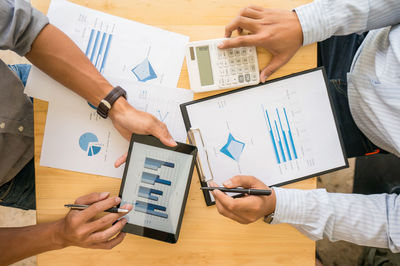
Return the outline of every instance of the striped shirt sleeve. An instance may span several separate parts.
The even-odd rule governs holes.
[[[372,0],[368,1],[364,0],[317,0],[312,3],[295,8],[297,14],[303,31],[303,45],[307,45],[316,42],[325,40],[334,35],[347,35],[353,33],[361,33],[366,31],[400,23],[400,1],[396,0]]]
[[[388,248],[393,252],[400,252],[400,197],[396,194],[384,194],[368,195],[333,193],[329,193],[324,189],[307,190],[307,191],[294,189],[274,188],[276,195],[276,206],[273,224],[282,223],[287,223],[292,225],[308,237],[314,240],[318,240],[327,237],[332,241],[343,240],[361,245],[377,247]]]

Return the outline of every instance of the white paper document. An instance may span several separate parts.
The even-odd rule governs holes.
[[[209,160],[202,159],[201,165],[210,167],[214,179],[218,184],[238,174],[255,176],[268,185],[280,184],[326,171],[346,166],[347,162],[343,152],[339,135],[335,122],[322,71],[322,69],[310,72],[252,88],[239,91],[186,105],[188,123],[193,129],[197,128],[201,135],[204,146],[197,142],[200,155],[204,148]],[[209,171],[204,171],[206,180],[212,179]]]
[[[114,168],[114,161],[128,150],[129,144],[113,126],[110,119],[104,119],[98,116],[95,109],[89,105],[86,101],[77,95],[73,94],[61,99],[53,99],[49,104],[40,164],[45,166],[105,176],[121,178],[123,173],[123,167],[118,169]],[[186,142],[186,132],[180,111],[179,104],[193,100],[193,94],[190,90],[164,87],[164,86],[120,80],[112,80],[111,84],[118,84],[126,88],[129,103],[139,110],[145,111],[152,114],[165,123],[174,139],[181,142]]]
[[[69,36],[85,54],[100,72],[108,79],[113,77],[146,83],[160,84],[171,87],[176,87],[179,78],[184,57],[185,44],[189,41],[189,37],[111,15],[84,7],[62,0],[53,0],[48,11],[48,16],[51,23],[56,26]],[[33,97],[49,101],[55,97],[61,97],[69,91],[64,87],[54,87],[55,81],[33,66],[27,82],[25,93]]]

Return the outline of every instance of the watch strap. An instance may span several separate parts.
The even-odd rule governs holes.
[[[126,99],[127,98],[125,90],[119,86],[115,86],[104,99],[102,99],[97,108],[97,112],[101,117],[106,118],[108,117],[108,114],[113,105],[118,98],[122,96]]]
[[[268,215],[264,216],[264,222],[269,223],[267,224],[271,224],[273,220],[274,216],[274,212],[273,212]]]

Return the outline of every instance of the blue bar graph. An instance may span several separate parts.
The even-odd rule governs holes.
[[[296,159],[298,158],[297,155],[296,149],[294,143],[292,134],[289,122],[287,116],[286,112],[286,108],[283,108],[287,124],[288,128],[289,137],[291,142],[292,149],[294,154],[294,158]]]
[[[89,39],[85,53],[85,54],[88,58],[89,54],[89,51],[92,43],[95,30],[93,29],[92,28]]]
[[[282,124],[279,113],[277,108],[276,107],[276,111],[280,126],[281,131],[283,136],[284,141],[287,154],[289,158],[289,160],[292,160],[292,158],[289,147],[285,131],[283,129]]]
[[[276,130],[278,138],[278,142],[281,153],[283,160],[283,162],[286,162],[286,157],[284,152],[282,143],[281,139],[277,125],[276,120],[274,120]]]
[[[279,164],[281,163],[280,160],[278,153],[277,147],[276,144],[275,139],[269,117],[268,112],[266,109],[265,111],[268,122],[269,127],[269,131],[271,139],[274,149],[278,165]]]
[[[93,64],[94,63],[93,61],[95,54],[95,53],[97,49],[99,39],[100,35],[100,31],[97,31],[97,32],[94,44],[92,50],[90,58],[90,60]]]
[[[153,189],[141,186],[139,187],[138,196],[140,197],[156,201],[158,201],[158,197],[151,194],[155,194],[161,196],[163,195],[163,191],[157,190],[158,189]]]
[[[135,211],[136,211],[152,215],[167,219],[168,218],[168,214],[161,212],[160,211],[166,211],[166,207],[149,203],[144,202],[140,201],[136,201],[135,204]],[[159,211],[155,211],[158,210],[160,210]]]
[[[173,168],[175,167],[174,163],[167,162],[160,160],[155,159],[147,157],[145,159],[145,165],[144,167],[148,169],[155,170],[157,171],[161,166],[170,167],[168,168]]]
[[[163,179],[161,179],[159,175],[154,174],[146,172],[142,172],[142,177],[141,179],[143,183],[154,185],[156,183],[165,184],[163,185],[171,186],[171,181]]]
[[[99,72],[102,73],[103,73],[105,65],[108,55],[108,54],[110,47],[111,41],[113,36],[114,35],[110,34],[108,35],[108,39],[105,51],[102,62]]]
[[[279,164],[297,159],[298,158],[294,141],[289,121],[285,107],[282,108],[280,112],[278,108],[275,108],[276,113],[276,117],[270,117],[268,110],[263,108],[265,111],[266,122],[274,151],[277,162]],[[282,109],[285,116],[284,120],[281,119]]]
[[[106,63],[113,35],[110,33],[103,32],[99,30],[91,29],[89,39],[86,47],[85,54],[90,60],[95,67],[97,68],[100,73],[103,73]]]

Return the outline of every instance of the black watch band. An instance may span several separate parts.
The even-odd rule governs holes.
[[[107,118],[108,116],[109,111],[117,99],[122,96],[126,99],[127,98],[126,94],[126,91],[119,86],[116,86],[99,104],[97,108],[97,113],[103,118]]]

